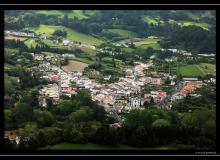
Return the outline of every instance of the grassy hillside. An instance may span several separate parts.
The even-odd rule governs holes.
[[[37,41],[33,39],[29,39],[25,41],[24,40],[24,44],[28,47],[31,48],[31,46],[34,47],[36,47],[37,43],[39,45],[42,45],[37,42],[35,42]]]
[[[37,12],[42,14],[49,15],[54,15],[59,17],[61,18],[65,16],[63,15],[68,15],[68,18],[72,18],[72,19],[76,18],[80,20],[89,18],[81,11],[83,10],[75,10],[65,11],[59,10],[61,11],[57,10],[44,10]]]
[[[108,29],[104,30],[106,31],[117,34],[118,35],[124,38],[132,38],[137,37],[137,34],[131,31],[122,29]]]
[[[45,33],[45,34],[49,35],[53,34],[55,30],[64,30],[68,33],[67,35],[67,39],[69,39],[75,41],[79,41],[86,44],[93,45],[99,45],[104,42],[103,41],[90,35],[88,35],[78,32],[66,27],[62,26],[57,26],[43,25],[38,26],[40,27],[31,28],[30,30],[35,32],[37,34],[41,34]]]
[[[138,41],[135,41],[134,44],[138,47],[142,48],[143,49],[148,49],[146,48],[151,47],[155,49],[161,48],[160,47],[160,46],[158,42],[158,39],[149,38],[145,38]]]
[[[144,22],[145,22],[152,25],[158,25],[159,20],[162,24],[164,22],[162,21],[161,21],[159,17],[155,18],[148,16],[143,16],[142,18]]]
[[[176,70],[177,74],[180,74],[185,77],[189,77],[200,76],[202,77],[208,74],[212,74],[215,75],[216,73],[215,65],[212,64],[202,63],[197,65],[197,64],[182,66],[180,67]]]
[[[180,26],[197,26],[203,28],[205,30],[209,30],[210,25],[206,23],[200,23],[188,21],[179,21],[177,24]]]
[[[189,26],[195,26],[203,28],[205,30],[209,30],[210,26],[209,24],[201,21],[202,22],[197,22],[203,17],[213,17],[210,14],[210,12],[206,12],[206,13],[201,15],[201,16],[194,14],[193,14],[189,12],[184,12],[184,14],[186,14],[193,20],[177,21],[173,19],[170,19],[168,20],[169,24],[177,24],[182,27]],[[160,21],[160,26],[162,23],[162,25],[164,24],[164,20],[163,20],[159,17],[155,18],[150,16],[145,15],[147,16],[143,16],[142,19],[145,22],[151,25],[158,25]]]

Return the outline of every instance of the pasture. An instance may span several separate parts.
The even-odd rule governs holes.
[[[150,38],[142,38],[144,39],[137,40],[132,43],[134,43],[136,47],[138,47],[142,49],[148,49],[146,48],[151,47],[155,49],[161,48],[160,47],[160,46],[158,42],[158,39]]]
[[[211,74],[216,75],[215,65],[211,64],[202,63],[200,64],[196,64],[190,65],[180,66],[177,70],[176,68],[176,73],[183,76],[184,77],[191,77],[200,76],[202,77],[208,74]]]
[[[40,34],[52,35],[53,34],[55,30],[65,30],[67,33],[67,38],[65,38],[73,41],[80,41],[82,43],[90,45],[99,45],[104,42],[100,39],[93,37],[93,36],[78,32],[69,28],[63,26],[59,26],[43,25],[42,24],[38,27],[36,27],[30,28],[30,30],[35,32],[35,33],[39,35]]]
[[[105,31],[119,35],[120,37],[127,38],[132,38],[137,37],[137,34],[134,32],[128,30],[122,29],[105,29]]]

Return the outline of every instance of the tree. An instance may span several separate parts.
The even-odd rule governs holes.
[[[116,65],[115,58],[113,55],[112,59],[113,67],[117,68],[116,67]]]
[[[8,109],[4,109],[4,128],[5,130],[9,130],[13,129],[12,114],[12,110]]]
[[[171,125],[169,121],[165,119],[158,119],[152,123],[152,127],[169,127]]]
[[[94,142],[95,143],[103,145],[116,146],[118,144],[118,140],[119,136],[118,135],[117,130],[110,128],[107,126],[102,126],[102,127],[98,129],[95,135]]]
[[[61,141],[62,137],[62,129],[60,129],[56,127],[49,127],[41,129],[40,129],[38,133],[39,145],[40,146],[50,145],[59,143]]]
[[[69,58],[67,57],[65,57],[62,65],[68,65],[69,61]]]
[[[60,37],[67,37],[67,32],[64,30],[55,30],[53,34],[54,35]]]
[[[138,147],[142,147],[146,145],[146,132],[145,127],[141,125],[142,126],[137,126],[139,127],[135,130],[136,138],[136,142],[135,140],[136,143],[137,148]]]
[[[163,82],[168,85],[172,82],[171,81],[169,78],[165,78],[167,79]]]
[[[47,127],[51,126],[54,122],[54,119],[53,115],[49,112],[48,111],[34,110],[34,118],[37,123],[38,123],[39,127]]]
[[[69,116],[69,117],[70,122],[75,122],[75,123],[77,122],[88,121],[90,120],[93,113],[91,109],[88,107],[81,107],[80,109],[76,110],[76,111],[71,113]]]
[[[78,143],[86,143],[88,142],[88,138],[85,133],[84,131],[83,133],[83,131],[85,127],[84,123],[72,123],[65,125],[64,130],[64,134],[63,132],[64,138],[65,140],[69,142]]]
[[[71,100],[61,100],[57,106],[57,107],[56,111],[57,115],[61,115],[64,116],[68,115],[75,110],[76,110],[72,104]]]
[[[93,102],[91,99],[91,95],[89,90],[85,89],[81,89],[78,93],[75,98],[76,100],[80,101],[80,104],[86,106],[90,106],[94,103]]]
[[[33,119],[33,108],[29,105],[26,103],[18,103],[16,107],[13,109],[12,114],[13,120],[17,126],[23,125],[22,124],[22,123],[30,121]]]

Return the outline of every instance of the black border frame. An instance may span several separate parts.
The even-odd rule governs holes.
[[[113,5],[115,4],[109,5],[70,5],[72,4],[64,5],[57,4],[49,5],[31,5],[27,4],[25,5],[5,5],[1,6],[2,25],[4,25],[4,10],[40,10],[44,9],[53,10],[72,9],[81,10],[147,10],[187,10],[216,10],[216,26],[218,26],[218,13],[217,6],[213,5],[141,5],[143,4],[137,5],[133,4],[123,5]],[[177,150],[173,151],[167,150],[148,150],[144,151],[130,150],[91,150],[61,150],[24,150],[26,151],[19,150],[7,151],[9,150],[4,150],[4,146],[1,142],[1,154],[6,155],[33,155],[31,156],[40,155],[55,155],[53,156],[69,155],[80,156],[85,155],[89,156],[94,155],[98,155],[103,156],[110,155],[108,156],[114,155],[121,156],[119,155],[140,156],[144,156],[149,155],[147,156],[155,155],[153,156],[170,155],[176,155],[181,156],[185,155],[192,156],[211,156],[219,154],[218,136],[217,138],[216,147],[217,147],[215,151],[205,151],[201,154],[196,154],[197,151],[183,151]],[[4,120],[4,110],[0,110],[1,124],[2,129],[1,130],[1,140],[4,141],[4,128],[3,124]],[[4,67],[4,54],[1,54],[2,66],[2,70]],[[218,128],[219,116],[217,116],[216,125],[217,125],[217,129],[216,133],[218,133]],[[2,42],[4,42],[4,27],[2,27],[3,31],[2,32]],[[2,47],[2,53],[4,53],[4,47]],[[216,108],[216,114],[220,111]],[[204,152],[212,152],[210,155]],[[218,62],[215,67],[218,68]],[[218,36],[218,31],[215,32]],[[4,88],[4,83],[2,83],[2,84]],[[218,46],[217,48],[216,47],[218,53]],[[216,40],[216,42],[218,38],[217,36]],[[218,27],[215,28],[218,30]],[[215,78],[218,79],[218,76]],[[4,73],[4,71],[1,72]],[[3,92],[0,93],[3,94]],[[198,151],[201,152],[203,151]]]

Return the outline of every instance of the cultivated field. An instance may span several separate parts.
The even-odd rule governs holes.
[[[83,71],[85,67],[88,67],[88,64],[81,62],[70,60],[68,65],[62,67],[63,70],[67,72],[76,71]]]

